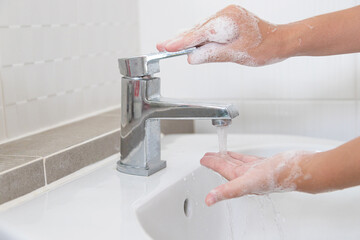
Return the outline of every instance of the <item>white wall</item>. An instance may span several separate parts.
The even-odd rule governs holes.
[[[240,115],[234,122],[230,131],[240,133],[267,133],[294,134],[348,140],[360,134],[360,58],[359,54],[326,57],[302,57],[291,59],[275,65],[258,68],[252,68],[240,66],[233,64],[210,64],[195,66],[187,65],[185,57],[165,60],[161,63],[162,93],[167,97],[217,100],[235,103],[239,107]],[[360,0],[352,1],[324,0],[315,1],[311,0],[294,1],[282,0],[258,0],[228,1],[188,0],[178,1],[156,0],[151,1],[139,0],[140,14],[140,26],[141,52],[145,53],[155,51],[155,43],[172,36],[180,29],[188,28],[229,4],[233,3],[240,4],[262,18],[274,23],[285,23],[302,19],[308,17],[353,6],[360,3]],[[196,121],[196,132],[215,132],[210,121]]]
[[[60,124],[120,105],[120,76],[117,65],[117,58],[127,56],[138,52],[139,48],[138,23],[138,10],[137,1],[120,0],[0,0],[0,143],[15,138]]]

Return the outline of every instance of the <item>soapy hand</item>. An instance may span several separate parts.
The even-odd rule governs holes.
[[[310,159],[313,154],[309,152],[299,151],[292,151],[278,154],[272,157],[266,158],[244,155],[232,152],[227,152],[226,156],[219,153],[206,153],[201,160],[201,164],[217,172],[230,181],[219,186],[211,191],[207,196],[205,201],[208,206],[212,205],[219,201],[232,198],[239,197],[249,194],[265,194],[273,192],[279,192],[296,190],[298,184],[310,179],[312,175],[304,173],[304,167]]]
[[[196,26],[192,29],[181,34],[173,39],[157,44],[158,51],[177,51],[192,47],[198,47],[188,57],[189,64],[198,64],[212,62],[233,62],[244,65],[251,66],[259,66],[273,63],[285,59],[287,56],[282,56],[278,50],[281,48],[281,42],[276,33],[278,27],[262,20],[245,9],[235,5],[231,5],[217,13],[203,23]]]

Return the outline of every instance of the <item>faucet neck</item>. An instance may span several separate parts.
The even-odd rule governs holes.
[[[137,78],[132,78],[122,77],[122,86],[121,121],[121,130],[120,134],[121,148],[121,159],[118,163],[118,171],[136,175],[148,176],[166,166],[165,161],[161,161],[160,152],[160,120],[149,118],[153,110],[152,110],[150,100],[160,98],[160,79],[155,77]]]

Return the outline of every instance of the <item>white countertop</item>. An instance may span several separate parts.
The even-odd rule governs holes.
[[[36,194],[33,199],[20,203],[15,206],[0,211],[0,239],[34,240],[95,239],[149,239],[138,221],[134,210],[145,201],[179,180],[200,166],[199,161],[205,152],[218,150],[217,136],[212,134],[195,135],[168,135],[162,139],[162,159],[167,161],[167,168],[149,177],[132,176],[121,173],[116,170],[116,162],[120,156],[113,156],[101,162],[98,168],[92,171],[86,171],[80,176],[76,174],[68,178],[72,180],[41,193]],[[305,144],[339,144],[339,142],[287,136],[261,135],[230,135],[228,139],[228,150],[237,151],[256,145],[266,145],[274,143],[290,142]]]

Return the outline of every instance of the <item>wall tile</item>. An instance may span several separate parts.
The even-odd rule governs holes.
[[[41,0],[34,0],[31,4],[27,1],[21,0],[15,2],[6,0],[0,2],[0,12],[5,9],[4,15],[0,16],[0,56],[2,60],[5,106],[6,117],[9,122],[8,129],[10,138],[19,137],[24,134],[41,130],[102,110],[120,105],[120,74],[118,69],[117,58],[139,54],[138,19],[137,1],[97,0],[60,1],[56,0],[48,3]]]
[[[45,159],[45,163],[47,178],[47,183],[50,183],[70,174],[82,168],[119,152],[120,150],[120,132],[116,132],[104,137],[84,144],[73,149],[68,150]]]
[[[5,12],[7,17],[5,22],[3,23],[16,25],[27,24],[30,22],[38,24],[66,23],[76,22],[76,14],[77,9],[75,5],[71,8],[67,7],[69,3],[73,3],[73,1],[65,1],[55,0],[50,2],[41,0],[34,0],[30,2],[25,0],[12,1],[10,0],[5,0],[1,1],[3,9],[7,9],[3,12]],[[28,10],[31,9],[31,11]],[[43,10],[46,9],[46,11]]]
[[[2,69],[2,75],[4,94],[5,105],[12,104],[10,103],[15,103],[18,101],[27,100],[28,98],[26,77],[25,76],[26,68],[22,67],[14,68],[9,67],[9,68],[5,67],[3,68]],[[18,86],[22,86],[23,87],[18,87]]]
[[[16,198],[31,192],[45,185],[44,167],[43,162],[43,158],[33,162],[15,169],[15,170],[3,173],[0,173],[0,204]],[[4,157],[0,157],[0,162],[3,162]],[[14,159],[22,157],[11,157]],[[9,158],[8,156],[4,158]]]
[[[341,140],[349,140],[357,135],[354,130],[356,127],[356,105],[355,101],[245,101],[236,103],[239,110],[240,116],[235,119],[229,130],[230,133],[245,133],[268,134],[285,134],[309,136],[314,137],[327,138]],[[212,126],[210,121],[195,121],[195,132],[214,132],[217,130]]]
[[[0,142],[5,141],[7,137],[6,131],[5,120],[4,111],[3,92],[3,88],[2,84],[3,80],[1,64],[1,56],[0,59]],[[1,34],[0,36],[1,38]],[[1,44],[1,40],[0,42]]]
[[[5,141],[6,139],[6,133],[5,124],[4,120],[5,122],[4,112],[2,108],[0,106],[0,142]]]

